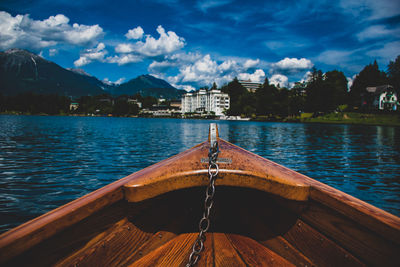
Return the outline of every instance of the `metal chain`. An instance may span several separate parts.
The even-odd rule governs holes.
[[[215,181],[217,177],[219,171],[219,167],[217,163],[218,153],[219,153],[217,140],[211,143],[211,144],[208,156],[209,156],[209,168],[208,166],[209,183],[206,190],[206,195],[204,203],[204,209],[203,216],[199,223],[199,234],[196,240],[193,245],[191,255],[190,253],[188,264],[187,262],[186,267],[192,267],[199,261],[200,255],[204,248],[204,243],[206,239],[205,233],[209,230],[210,225],[210,221],[209,217],[211,209],[213,205],[213,200],[215,192]]]

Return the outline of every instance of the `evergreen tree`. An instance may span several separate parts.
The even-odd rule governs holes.
[[[388,74],[389,83],[393,86],[397,93],[400,93],[400,54],[393,63],[391,60],[388,66],[387,76]]]
[[[323,84],[324,98],[324,111],[333,111],[340,105],[346,103],[347,85],[347,80],[343,72],[335,70],[325,73],[324,78]]]
[[[369,87],[383,85],[389,83],[385,72],[380,71],[377,63],[375,59],[374,64],[370,64],[364,67],[364,69],[356,76],[350,89],[349,96],[349,104],[354,107],[361,107],[363,98],[365,97],[367,93],[366,88]]]
[[[230,97],[230,108],[227,113],[228,115],[232,115],[237,116],[243,114],[244,114],[244,105],[244,104],[246,104],[241,102],[246,102],[248,99],[243,95],[249,94],[249,93],[246,88],[243,87],[239,82],[237,78],[234,78],[234,80],[221,88],[221,91],[228,94]]]
[[[324,110],[324,106],[323,83],[323,75],[321,70],[317,70],[314,66],[312,72],[307,83],[306,90],[306,101],[305,105],[306,111],[311,112],[315,112],[322,111]]]

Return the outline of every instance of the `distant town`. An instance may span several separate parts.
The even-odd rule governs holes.
[[[121,85],[106,84],[81,70],[66,70],[55,64],[25,50],[13,49],[0,54],[1,62],[4,66],[1,75],[2,79],[0,89],[0,113],[7,114],[70,115],[75,116],[123,116],[189,118],[208,119],[317,122],[343,122],[354,123],[363,122],[377,124],[386,120],[391,124],[399,125],[400,56],[393,62],[389,62],[386,72],[380,70],[376,61],[366,66],[354,79],[350,88],[343,72],[336,70],[324,72],[314,67],[307,80],[295,83],[292,88],[281,87],[280,85],[270,84],[267,78],[262,83],[234,78],[231,82],[219,87],[215,83],[210,87],[206,86],[190,92],[176,89],[165,81],[149,75],[142,75]]]

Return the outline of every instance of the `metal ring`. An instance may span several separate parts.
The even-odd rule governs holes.
[[[196,254],[200,254],[204,247],[203,241],[199,238],[198,237],[193,246],[193,252]]]
[[[199,230],[205,232],[207,232],[209,228],[210,224],[210,220],[208,218],[204,217],[200,220],[199,225]],[[204,220],[207,223],[205,228],[202,227],[203,225]]]
[[[208,172],[210,176],[215,177],[217,176],[219,171],[219,167],[216,163],[212,162],[213,163],[210,163],[208,170]],[[215,170],[212,170],[212,168],[215,168]],[[213,174],[212,171],[215,171]]]
[[[206,193],[206,197],[208,197],[213,198],[215,193],[215,187],[214,183],[210,183],[207,187]]]

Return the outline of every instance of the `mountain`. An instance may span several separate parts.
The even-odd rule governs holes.
[[[138,77],[120,85],[116,85],[111,83],[106,83],[87,73],[81,69],[65,69],[53,62],[47,60],[26,50],[16,49],[11,49],[4,52],[0,52],[0,93],[4,95],[15,95],[26,92],[34,92],[38,94],[55,94],[76,97],[88,95],[98,95],[107,93],[115,96],[124,95],[133,95],[139,93],[143,96],[152,96],[157,98],[178,99],[186,92],[183,90],[178,90],[165,81],[154,77],[150,75],[142,75]]]
[[[187,91],[179,90],[175,88],[167,82],[163,80],[147,74],[148,75],[141,75],[127,82],[120,85],[112,90],[112,95],[133,95],[139,93],[143,96],[152,96],[157,98],[176,99],[180,99],[181,97]]]
[[[76,97],[84,95],[97,95],[105,93],[101,86],[94,80],[95,78],[80,74],[63,68],[56,64],[30,52],[25,50],[15,49],[11,49],[4,52],[0,52],[0,93],[7,95],[15,95],[21,93],[30,91],[40,94],[56,94]]]

